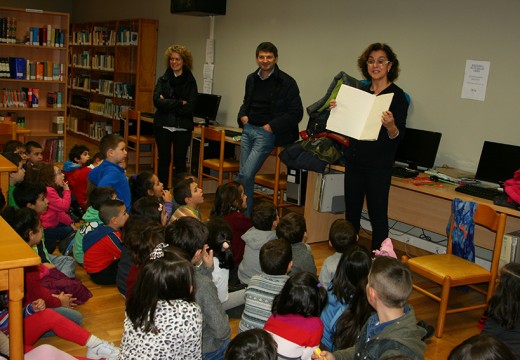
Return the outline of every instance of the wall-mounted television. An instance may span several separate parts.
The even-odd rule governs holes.
[[[199,93],[193,111],[194,121],[198,123],[204,123],[208,125],[212,123],[216,123],[217,115],[221,99],[221,96],[212,94]]]
[[[434,165],[442,134],[438,132],[409,128],[407,128],[404,137],[399,143],[394,162],[406,164],[408,168],[416,170],[420,167],[426,169],[432,168]]]

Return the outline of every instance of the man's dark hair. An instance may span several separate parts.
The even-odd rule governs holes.
[[[197,219],[190,217],[182,217],[166,227],[165,234],[165,242],[170,245],[177,247],[186,252],[190,259],[194,257],[197,251],[203,249],[203,248],[207,241],[209,233],[206,225]]]
[[[304,235],[306,231],[306,226],[305,219],[302,214],[294,213],[288,213],[280,219],[280,221],[276,229],[276,234],[278,238],[288,241],[291,244],[295,244],[303,241]]]
[[[83,145],[74,145],[70,151],[69,154],[69,160],[76,163],[76,158],[80,158],[84,151],[89,151],[89,149],[87,146]]]
[[[276,207],[272,202],[266,201],[262,201],[255,205],[253,209],[252,218],[253,225],[257,230],[267,231],[272,230],[273,223],[277,217],[277,211]]]
[[[256,53],[256,57],[258,57],[259,53],[260,52],[271,52],[276,57],[278,57],[278,50],[276,46],[273,43],[269,42],[262,42],[257,46]]]
[[[288,267],[292,259],[292,247],[287,241],[275,239],[276,240],[270,240],[261,247],[259,257],[261,269],[263,272],[269,275],[284,275],[287,273]]]
[[[35,205],[36,202],[40,195],[46,195],[46,187],[44,183],[24,181],[15,186],[13,193],[13,199],[19,208],[25,207],[29,204]]]

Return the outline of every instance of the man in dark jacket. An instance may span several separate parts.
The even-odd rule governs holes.
[[[240,170],[237,180],[243,184],[247,198],[247,206],[246,215],[252,215],[254,180],[255,175],[267,157],[275,147],[292,143],[298,139],[298,124],[303,115],[303,108],[296,81],[290,76],[277,67],[278,51],[275,45],[269,42],[259,44],[256,50],[256,59],[259,69],[247,76],[244,100],[238,114],[238,125],[244,128],[241,140],[241,147]]]

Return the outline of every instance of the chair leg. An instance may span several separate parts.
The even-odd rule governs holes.
[[[448,304],[449,295],[451,287],[451,278],[447,276],[444,280],[442,288],[441,297],[440,307],[439,312],[437,324],[435,336],[438,338],[442,338],[445,323],[446,315]]]

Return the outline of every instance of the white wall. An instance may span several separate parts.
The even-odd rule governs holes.
[[[219,117],[227,124],[235,125],[235,117],[242,100],[246,75],[255,69],[254,51],[258,43],[269,40],[279,47],[279,66],[296,79],[299,85],[304,107],[321,97],[333,76],[341,69],[357,77],[361,76],[356,67],[356,59],[368,44],[375,42],[387,42],[393,47],[401,63],[401,75],[397,83],[413,97],[408,120],[408,126],[442,132],[443,136],[436,162],[472,171],[476,168],[483,141],[488,140],[520,145],[517,105],[520,101],[516,85],[519,75],[520,46],[520,27],[518,23],[520,4],[517,0],[440,0],[436,1],[410,0],[387,1],[337,0],[312,1],[308,0],[227,0],[227,15],[215,17],[215,41],[216,47],[214,92],[223,96]],[[134,0],[92,0],[72,2],[72,20],[76,22],[122,18],[146,17],[159,19],[158,76],[164,71],[162,55],[165,48],[172,43],[182,43],[191,48],[195,58],[195,75],[201,88],[205,41],[209,33],[209,18],[170,14],[170,0],[153,0],[146,2]],[[491,61],[491,67],[487,93],[485,102],[462,99],[460,97],[466,59]],[[306,127],[307,119],[306,115],[300,125]]]

